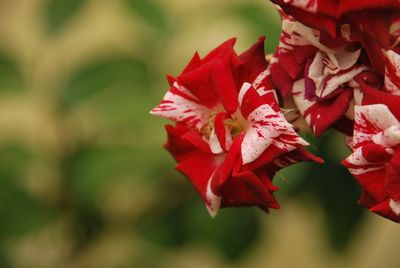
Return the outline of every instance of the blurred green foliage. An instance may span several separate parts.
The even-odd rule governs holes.
[[[46,5],[43,10],[44,10],[44,18],[45,18],[48,31],[52,34],[58,33],[64,26],[64,25],[68,23],[80,9],[82,5],[87,1],[85,0],[45,0],[47,1]]]
[[[18,63],[8,55],[4,52],[0,53],[0,82],[1,80],[0,89],[0,93],[14,92],[15,90],[19,90],[23,89],[23,77],[21,72],[18,67]]]
[[[294,178],[294,183],[288,187],[284,186],[290,198],[297,199],[301,196],[311,198],[320,205],[324,213],[324,226],[328,240],[333,249],[339,252],[344,252],[349,246],[351,241],[361,222],[363,214],[363,209],[357,203],[360,193],[359,186],[349,173],[339,162],[349,154],[349,150],[344,143],[344,137],[339,133],[334,131],[330,131],[317,140],[310,135],[306,135],[306,139],[311,142],[313,148],[319,148],[313,152],[325,160],[324,165],[318,165],[302,164],[304,168],[301,176],[297,176],[298,166],[291,167],[281,172],[286,177]]]
[[[146,64],[135,59],[124,57],[115,58],[106,59],[93,63],[86,67],[76,72],[67,83],[61,94],[60,93],[62,106],[69,107],[78,104],[86,99],[102,90],[113,88],[119,90],[128,90],[138,86],[148,90],[150,86],[149,79],[149,75],[146,69]]]
[[[144,20],[147,23],[161,32],[165,32],[167,28],[167,18],[165,13],[163,9],[155,2],[151,0],[126,0],[126,4],[130,12],[131,11],[133,16],[137,16]]]

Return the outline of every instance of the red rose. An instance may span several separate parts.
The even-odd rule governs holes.
[[[362,196],[359,201],[361,205],[368,208],[372,211],[399,223],[400,219],[400,123],[397,118],[393,115],[386,105],[380,104],[355,106],[355,125],[353,141],[353,153],[342,163],[347,167],[363,188]]]
[[[260,40],[244,53],[237,55],[233,49],[234,39],[225,42],[201,60],[197,53],[179,77],[169,79],[171,86],[164,99],[151,113],[178,122],[177,128],[168,128],[169,136],[168,149],[178,162],[177,168],[189,178],[202,197],[212,215],[216,214],[220,206],[231,206],[256,205],[265,210],[269,207],[278,207],[270,192],[275,190],[270,181],[276,171],[285,166],[303,160],[322,161],[303,149],[303,145],[308,145],[295,131],[290,123],[288,123],[280,110],[275,93],[270,87],[263,46],[264,38]]]
[[[334,40],[330,43],[319,31],[306,26],[297,21],[292,17],[282,12],[282,32],[279,46],[273,57],[269,68],[271,75],[272,84],[277,88],[283,97],[292,96],[300,112],[315,134],[319,136],[329,128],[335,126],[346,132],[352,132],[351,127],[344,128],[349,119],[344,116],[351,106],[354,86],[353,78],[369,68],[360,61],[361,49],[354,44],[343,40]]]

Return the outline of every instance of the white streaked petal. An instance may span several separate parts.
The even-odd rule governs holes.
[[[329,58],[335,62],[337,66],[340,70],[345,70],[350,68],[356,64],[359,58],[361,52],[361,48],[355,51],[348,51],[344,49],[339,52],[340,53],[333,54],[329,53],[327,54]]]
[[[361,106],[362,105],[363,95],[363,94],[359,87],[355,87],[354,90],[354,99],[355,105]]]
[[[384,132],[379,133],[374,136],[373,135],[372,141],[373,139],[374,143],[379,144],[385,147],[394,147],[400,144],[400,126],[398,125],[394,125],[384,130]]]
[[[359,175],[374,171],[379,170],[385,168],[385,166],[383,165],[375,167],[373,167],[365,168],[367,167],[353,168],[348,168],[349,172],[353,175]]]
[[[215,130],[214,128],[211,132],[210,137],[208,142],[209,142],[210,149],[212,153],[217,154],[223,153],[223,150],[221,146],[217,136],[215,132]]]
[[[172,92],[168,91],[165,95],[162,102],[151,111],[150,114],[162,117],[177,122],[185,123],[187,126],[195,128],[199,130],[205,124],[209,114],[211,113],[210,109],[206,107],[191,100],[187,99],[180,95]]]
[[[272,143],[279,148],[283,150],[290,151],[296,148],[295,144],[301,144],[308,145],[308,143],[301,139],[295,132],[291,124],[287,122],[282,113],[275,112],[270,105],[266,104],[260,106],[249,115],[247,119],[251,125],[247,128],[241,147],[243,165],[252,162],[258,158]],[[282,134],[294,136],[294,138],[290,140],[284,140],[279,138]]]
[[[173,88],[174,87],[183,93],[196,100],[198,100],[198,98],[194,95],[186,88],[183,86],[179,85],[179,83],[175,81],[173,84]]]
[[[213,193],[211,187],[211,182],[214,176],[215,172],[214,172],[209,179],[207,185],[206,199],[207,199],[206,203],[206,207],[211,217],[214,218],[217,214],[221,205],[221,197]]]
[[[359,175],[378,170],[383,169],[387,166],[383,163],[380,165],[376,166],[376,163],[371,163],[364,158],[362,151],[362,147],[359,147],[346,159],[350,164],[355,165],[360,167],[352,168],[348,168],[351,174],[355,175]],[[370,165],[372,164],[375,166],[369,167],[367,166]]]
[[[356,149],[346,160],[350,163],[354,165],[358,165],[359,166],[373,164],[368,161],[367,161],[363,155],[362,151],[362,147],[360,147]]]
[[[392,199],[390,199],[389,205],[392,211],[398,216],[400,215],[400,201],[396,201]]]
[[[399,125],[399,122],[386,105],[382,104],[372,104],[374,105],[355,106],[355,113],[356,121],[360,124],[362,124],[364,120],[368,120],[368,122],[382,130],[384,130],[394,125]]]
[[[225,146],[226,150],[229,150],[233,143],[233,138],[229,127],[225,126],[226,137]]]
[[[242,154],[243,164],[246,164],[251,162],[258,158],[271,143],[272,145],[272,138],[269,138],[264,136],[260,136],[258,132],[255,128],[252,127],[247,130],[244,138],[242,142],[241,149]]]
[[[318,1],[312,0],[295,0],[297,1],[289,0],[283,0],[284,3],[288,3],[293,6],[299,8],[313,13],[317,13],[318,3]]]
[[[305,90],[304,79],[301,79],[296,81],[293,85],[293,99],[296,105],[296,106],[303,117],[306,110],[316,103],[316,101],[312,101],[308,100],[305,96]],[[310,115],[307,115],[305,118],[306,123],[310,126]]]
[[[252,86],[256,89],[258,89],[260,85],[266,78],[266,77],[270,75],[270,71],[267,67],[267,69],[260,73],[255,79],[252,84]]]
[[[387,91],[395,95],[400,95],[400,88],[397,86],[399,84],[400,78],[400,55],[393,51],[394,50],[390,50],[386,52],[386,61],[387,59],[385,74],[385,86]],[[389,67],[395,70],[395,73],[391,76],[388,70]],[[397,85],[396,84],[395,81],[397,81]]]
[[[322,84],[318,87],[315,93],[318,97],[323,97],[327,96],[337,89],[341,85],[346,83],[352,80],[355,76],[364,71],[368,69],[368,67],[366,66],[361,66],[356,68],[355,68],[339,75],[336,75]]]
[[[252,85],[250,83],[244,82],[239,92],[238,97],[239,105],[241,105],[244,97],[247,92],[251,87]]]

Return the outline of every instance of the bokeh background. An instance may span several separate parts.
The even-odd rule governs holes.
[[[243,51],[261,35],[267,35],[267,52],[273,52],[279,38],[280,24],[276,10],[265,0],[49,0],[0,0],[0,267],[168,267],[175,268],[268,267],[399,267],[400,257],[398,253],[400,236],[397,225],[360,209],[356,204],[360,189],[339,163],[348,153],[341,136],[333,131],[318,140],[308,137],[315,152],[327,160],[326,165],[301,164],[280,172],[274,181],[282,188],[277,194],[283,209],[266,214],[254,208],[224,209],[215,219],[211,219],[199,198],[186,179],[175,171],[173,159],[162,149],[165,137],[163,126],[167,121],[148,116],[148,111],[156,105],[168,88],[164,75],[168,73],[177,75],[197,49],[202,56],[229,37],[238,36],[237,51]]]

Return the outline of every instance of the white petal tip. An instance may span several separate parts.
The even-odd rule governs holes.
[[[219,209],[216,209],[211,207],[207,205],[206,206],[206,207],[210,216],[212,217],[210,218],[215,218],[218,213]]]
[[[301,138],[299,141],[299,145],[300,144],[304,146],[310,146],[310,142],[309,144],[308,142]]]
[[[249,155],[242,154],[242,159],[243,165],[253,162],[256,158],[253,157]]]
[[[250,83],[246,82],[244,82],[239,92],[238,98],[239,104],[242,104],[243,99],[248,90],[250,89],[252,85]]]
[[[213,129],[210,135],[209,142],[209,146],[212,153],[216,154],[220,154],[224,152],[224,151],[221,146],[217,136],[215,132],[215,129]]]
[[[392,199],[390,199],[389,205],[393,212],[398,216],[400,215],[400,201],[396,201]]]
[[[207,185],[207,190],[206,195],[207,201],[204,203],[206,203],[206,207],[211,217],[214,218],[217,214],[221,205],[221,197],[213,193],[212,189],[211,188],[211,181],[214,175],[214,173],[210,178]]]

